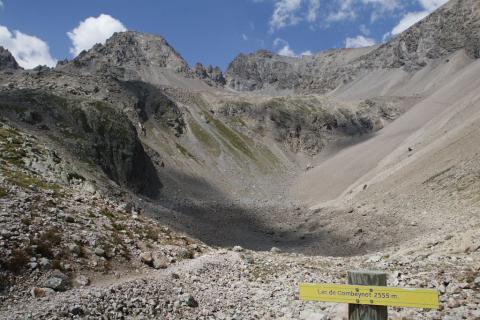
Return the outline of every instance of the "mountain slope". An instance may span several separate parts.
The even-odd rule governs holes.
[[[479,57],[480,23],[480,10],[478,1],[472,0],[455,0],[448,3],[401,34],[384,44],[374,47],[358,49],[337,49],[310,56],[303,56],[299,58],[284,57],[262,51],[248,55],[239,55],[230,65],[225,74],[230,87],[237,90],[248,91],[263,89],[280,90],[292,90],[298,93],[325,93],[337,89],[350,82],[376,70],[389,69],[398,69],[410,73],[420,70],[433,61],[451,54],[463,48],[469,57],[475,59]]]
[[[479,96],[474,95],[479,87],[478,75],[480,61],[477,61],[457,72],[450,82],[436,89],[434,93],[416,105],[390,125],[376,134],[376,136],[364,142],[343,150],[339,154],[324,162],[316,168],[310,171],[308,176],[301,179],[299,183],[299,196],[306,200],[311,204],[332,200],[359,185],[351,186],[355,182],[362,185],[366,183],[361,180],[362,176],[375,169],[380,161],[402,146],[403,153],[408,153],[408,145],[403,144],[417,132],[422,130],[429,123],[435,123],[437,118],[448,112],[453,118],[463,104],[473,104],[478,103]],[[327,185],[321,181],[333,181]]]
[[[346,269],[364,268],[388,272],[391,286],[436,288],[440,294],[440,310],[391,309],[391,316],[400,319],[475,319],[480,317],[480,222],[479,141],[480,133],[480,62],[478,51],[478,0],[453,0],[419,23],[387,43],[371,48],[330,50],[311,57],[287,58],[264,51],[240,56],[232,62],[225,78],[219,69],[198,64],[191,70],[181,56],[161,37],[134,32],[118,33],[106,42],[54,68],[21,69],[7,50],[0,53],[0,319],[100,318],[150,318],[181,319],[200,318],[343,319],[344,309],[325,303],[313,304],[297,300],[298,282],[343,283]]]

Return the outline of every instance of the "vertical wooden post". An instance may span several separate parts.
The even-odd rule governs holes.
[[[388,310],[386,306],[363,305],[355,304],[349,304],[349,320],[388,320]],[[371,271],[361,270],[356,271],[348,271],[348,284],[357,285],[387,286],[387,274],[382,272]]]

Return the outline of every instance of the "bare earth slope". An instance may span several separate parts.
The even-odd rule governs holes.
[[[479,63],[475,62],[460,70],[450,73],[449,82],[438,87],[432,94],[416,105],[390,125],[368,140],[344,150],[312,170],[306,175],[300,179],[298,195],[311,204],[332,200],[350,190],[351,185],[377,166],[380,161],[402,145],[404,149],[407,153],[409,147],[402,143],[410,136],[430,122],[434,122],[445,112],[449,112],[452,116],[456,114],[463,104],[469,103],[471,104],[478,103],[478,96],[471,96],[477,92],[480,84],[478,79]],[[465,102],[466,97],[470,99]]]

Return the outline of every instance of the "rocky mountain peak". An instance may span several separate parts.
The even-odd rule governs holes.
[[[402,67],[408,71],[422,68],[431,60],[437,59],[462,49],[472,58],[480,58],[480,3],[476,0],[453,0],[444,5],[427,17],[365,56],[363,60],[368,64],[376,63],[385,68],[395,68]]]
[[[233,89],[241,91],[248,91],[264,89],[272,85],[279,89],[284,89],[288,88],[297,82],[298,75],[291,62],[292,58],[278,55],[266,50],[260,50],[250,54],[239,54],[229,65],[226,72],[227,83]]]
[[[268,50],[262,49],[260,49],[253,53],[254,56],[257,56],[263,58],[271,58],[276,55],[276,54]]]
[[[72,72],[88,73],[99,72],[111,75],[124,80],[140,80],[152,82],[156,82],[155,77],[160,73],[167,72],[185,74],[189,74],[189,68],[187,63],[164,38],[154,35],[132,31],[115,33],[104,45],[100,44],[93,46],[90,50],[81,52],[76,58],[69,62],[61,64],[56,68]]]
[[[11,53],[6,49],[1,46],[0,47],[0,70],[16,70],[21,69],[17,62]]]
[[[192,68],[192,72],[195,77],[204,81],[213,86],[224,86],[226,83],[222,70],[218,66],[214,66],[210,65],[206,68],[202,63],[198,63]]]

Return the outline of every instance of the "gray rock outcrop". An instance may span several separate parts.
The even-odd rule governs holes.
[[[192,72],[196,78],[203,80],[209,84],[209,85],[216,86],[224,86],[226,83],[226,81],[221,70],[218,66],[214,67],[210,64],[206,69],[201,63],[197,63],[192,69]]]
[[[106,74],[122,80],[139,80],[154,83],[158,83],[162,81],[161,73],[176,73],[185,75],[189,75],[189,68],[186,62],[168,43],[165,39],[159,36],[132,31],[124,32],[116,33],[106,41],[105,45],[98,44],[88,51],[81,52],[76,58],[69,62],[64,62],[57,66],[57,70],[86,74],[97,73]]]
[[[17,70],[21,69],[17,62],[11,53],[6,49],[1,46],[0,47],[0,70]]]

